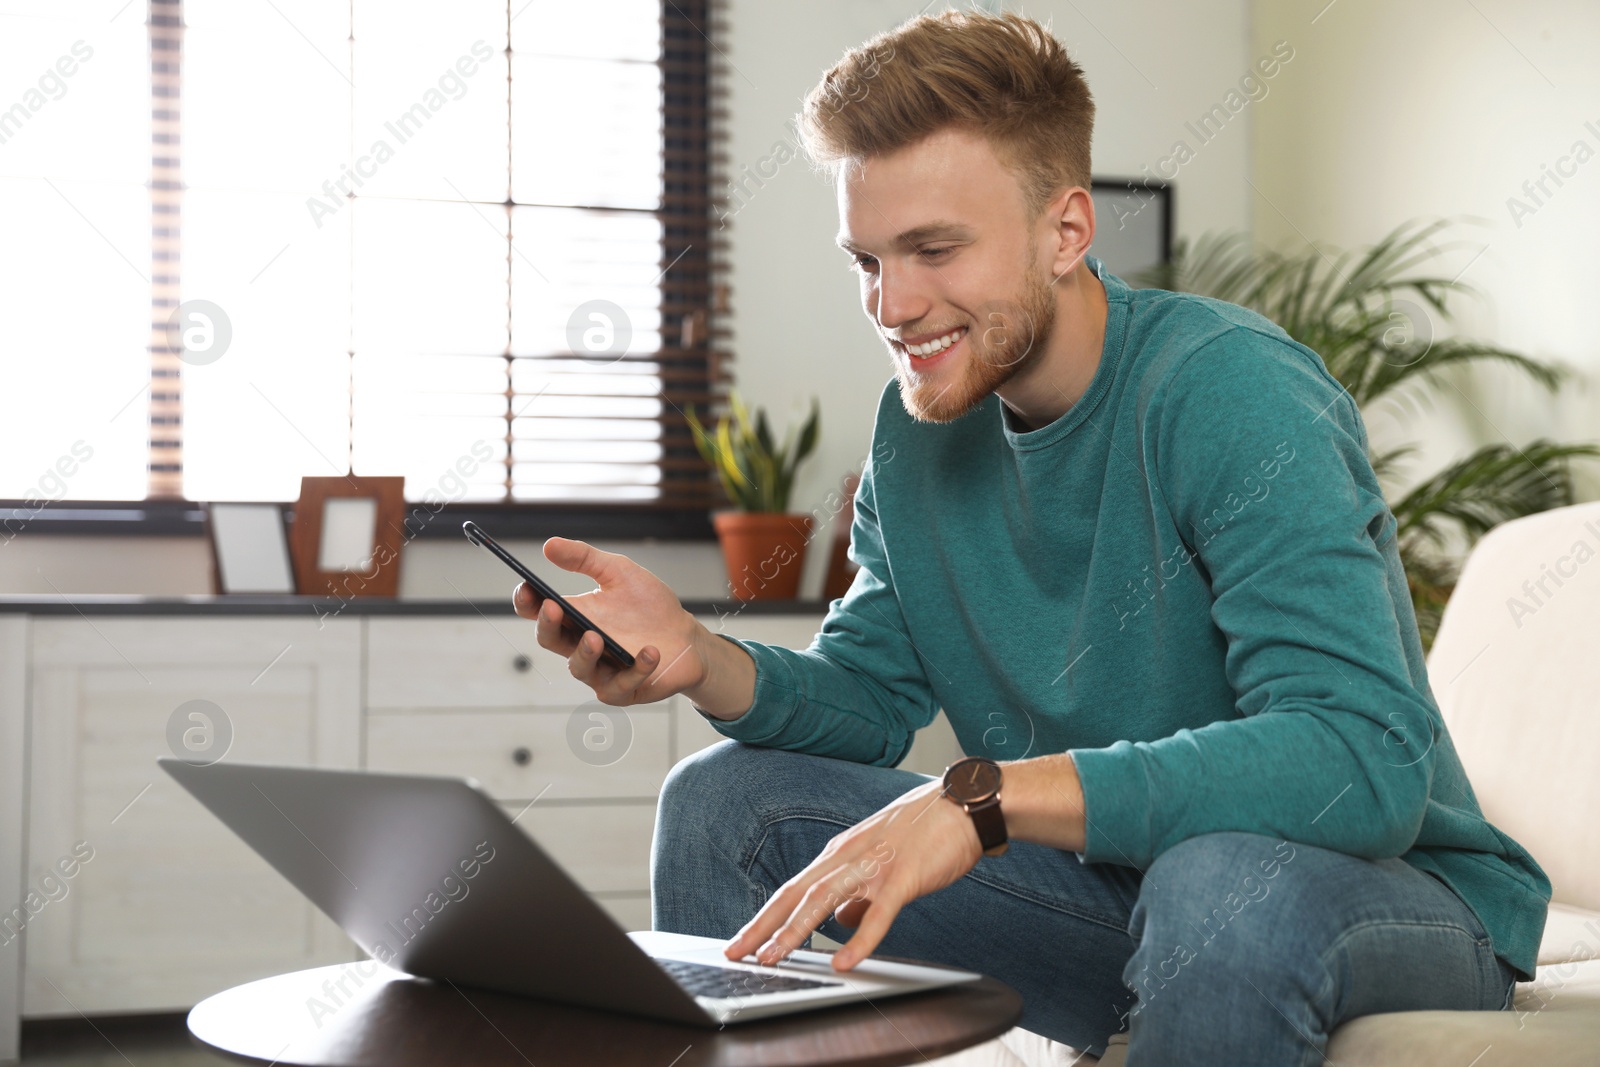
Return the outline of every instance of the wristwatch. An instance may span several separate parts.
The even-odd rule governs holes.
[[[972,817],[985,856],[999,856],[1008,849],[1007,829],[1000,805],[1001,769],[997,761],[984,757],[966,757],[949,765],[943,775],[943,794],[964,809]]]

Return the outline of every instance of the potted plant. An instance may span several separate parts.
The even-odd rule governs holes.
[[[685,413],[700,454],[713,469],[733,509],[712,515],[736,599],[793,599],[797,593],[812,524],[812,516],[787,513],[795,474],[801,462],[813,451],[818,440],[820,408],[814,397],[810,416],[796,435],[792,425],[781,448],[776,446],[765,411],[759,409],[753,417],[735,392],[729,399],[729,410],[710,431],[697,417],[691,405]]]

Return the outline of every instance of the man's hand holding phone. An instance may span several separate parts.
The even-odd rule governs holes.
[[[463,523],[464,536],[497,557],[525,580],[514,589],[514,607],[518,615],[538,622],[536,638],[541,646],[567,657],[570,674],[591,687],[602,702],[615,706],[654,702],[683,692],[704,712],[724,720],[738,719],[754,702],[755,661],[740,646],[717,638],[687,612],[666,583],[627,557],[567,538],[550,538],[542,548],[547,559],[560,568],[586,575],[600,588],[568,599],[561,595],[472,521]]]
[[[715,636],[685,610],[677,596],[657,576],[624,555],[603,551],[581,541],[552,537],[543,546],[544,557],[560,569],[581,573],[595,581],[600,588],[568,598],[570,605],[635,656],[632,667],[620,668],[604,655],[604,643],[598,633],[576,631],[556,600],[543,596],[525,581],[514,589],[514,606],[518,615],[537,622],[536,638],[540,646],[567,657],[569,673],[592,689],[600,701],[616,707],[652,702],[686,692],[695,704],[718,718],[733,719],[747,710],[754,697],[754,665],[747,652]]]
[[[603,657],[604,644],[599,634],[575,629],[559,604],[524,582],[514,590],[514,606],[518,615],[536,621],[538,644],[567,658],[570,674],[591,687],[601,701],[616,706],[653,702],[682,691],[704,679],[705,665],[697,654],[695,629],[703,629],[660,579],[625,556],[600,550],[584,542],[551,537],[543,547],[545,557],[561,569],[585,574],[599,585],[598,589],[569,598],[573,606],[625,648],[634,650],[634,665],[621,669],[608,657]]]

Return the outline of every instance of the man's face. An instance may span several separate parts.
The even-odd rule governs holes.
[[[1020,182],[979,135],[951,127],[906,148],[842,168],[836,185],[841,221],[840,244],[853,257],[860,282],[864,308],[888,346],[906,409],[915,419],[943,423],[960,417],[1034,361],[1044,350],[1055,319],[1055,300],[1047,265],[1055,251],[1047,216],[1030,211]]]

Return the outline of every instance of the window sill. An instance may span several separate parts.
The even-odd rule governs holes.
[[[208,616],[435,616],[516,617],[509,598],[444,600],[379,597],[359,597],[343,600],[336,597],[243,594],[152,597],[114,594],[72,594],[52,596],[0,594],[0,617],[15,615],[97,617]],[[682,601],[686,610],[699,617],[752,616],[825,616],[830,603],[820,600],[760,600],[697,599]]]
[[[408,503],[408,530],[412,538],[429,539],[460,537],[461,524],[471,519],[502,540],[523,540],[557,536],[594,540],[715,541],[709,513],[701,509],[657,508],[628,505],[543,504],[448,504],[436,511],[424,503]],[[20,535],[155,536],[206,536],[204,505],[190,501],[60,501],[39,506],[16,500],[0,500],[0,544]]]

